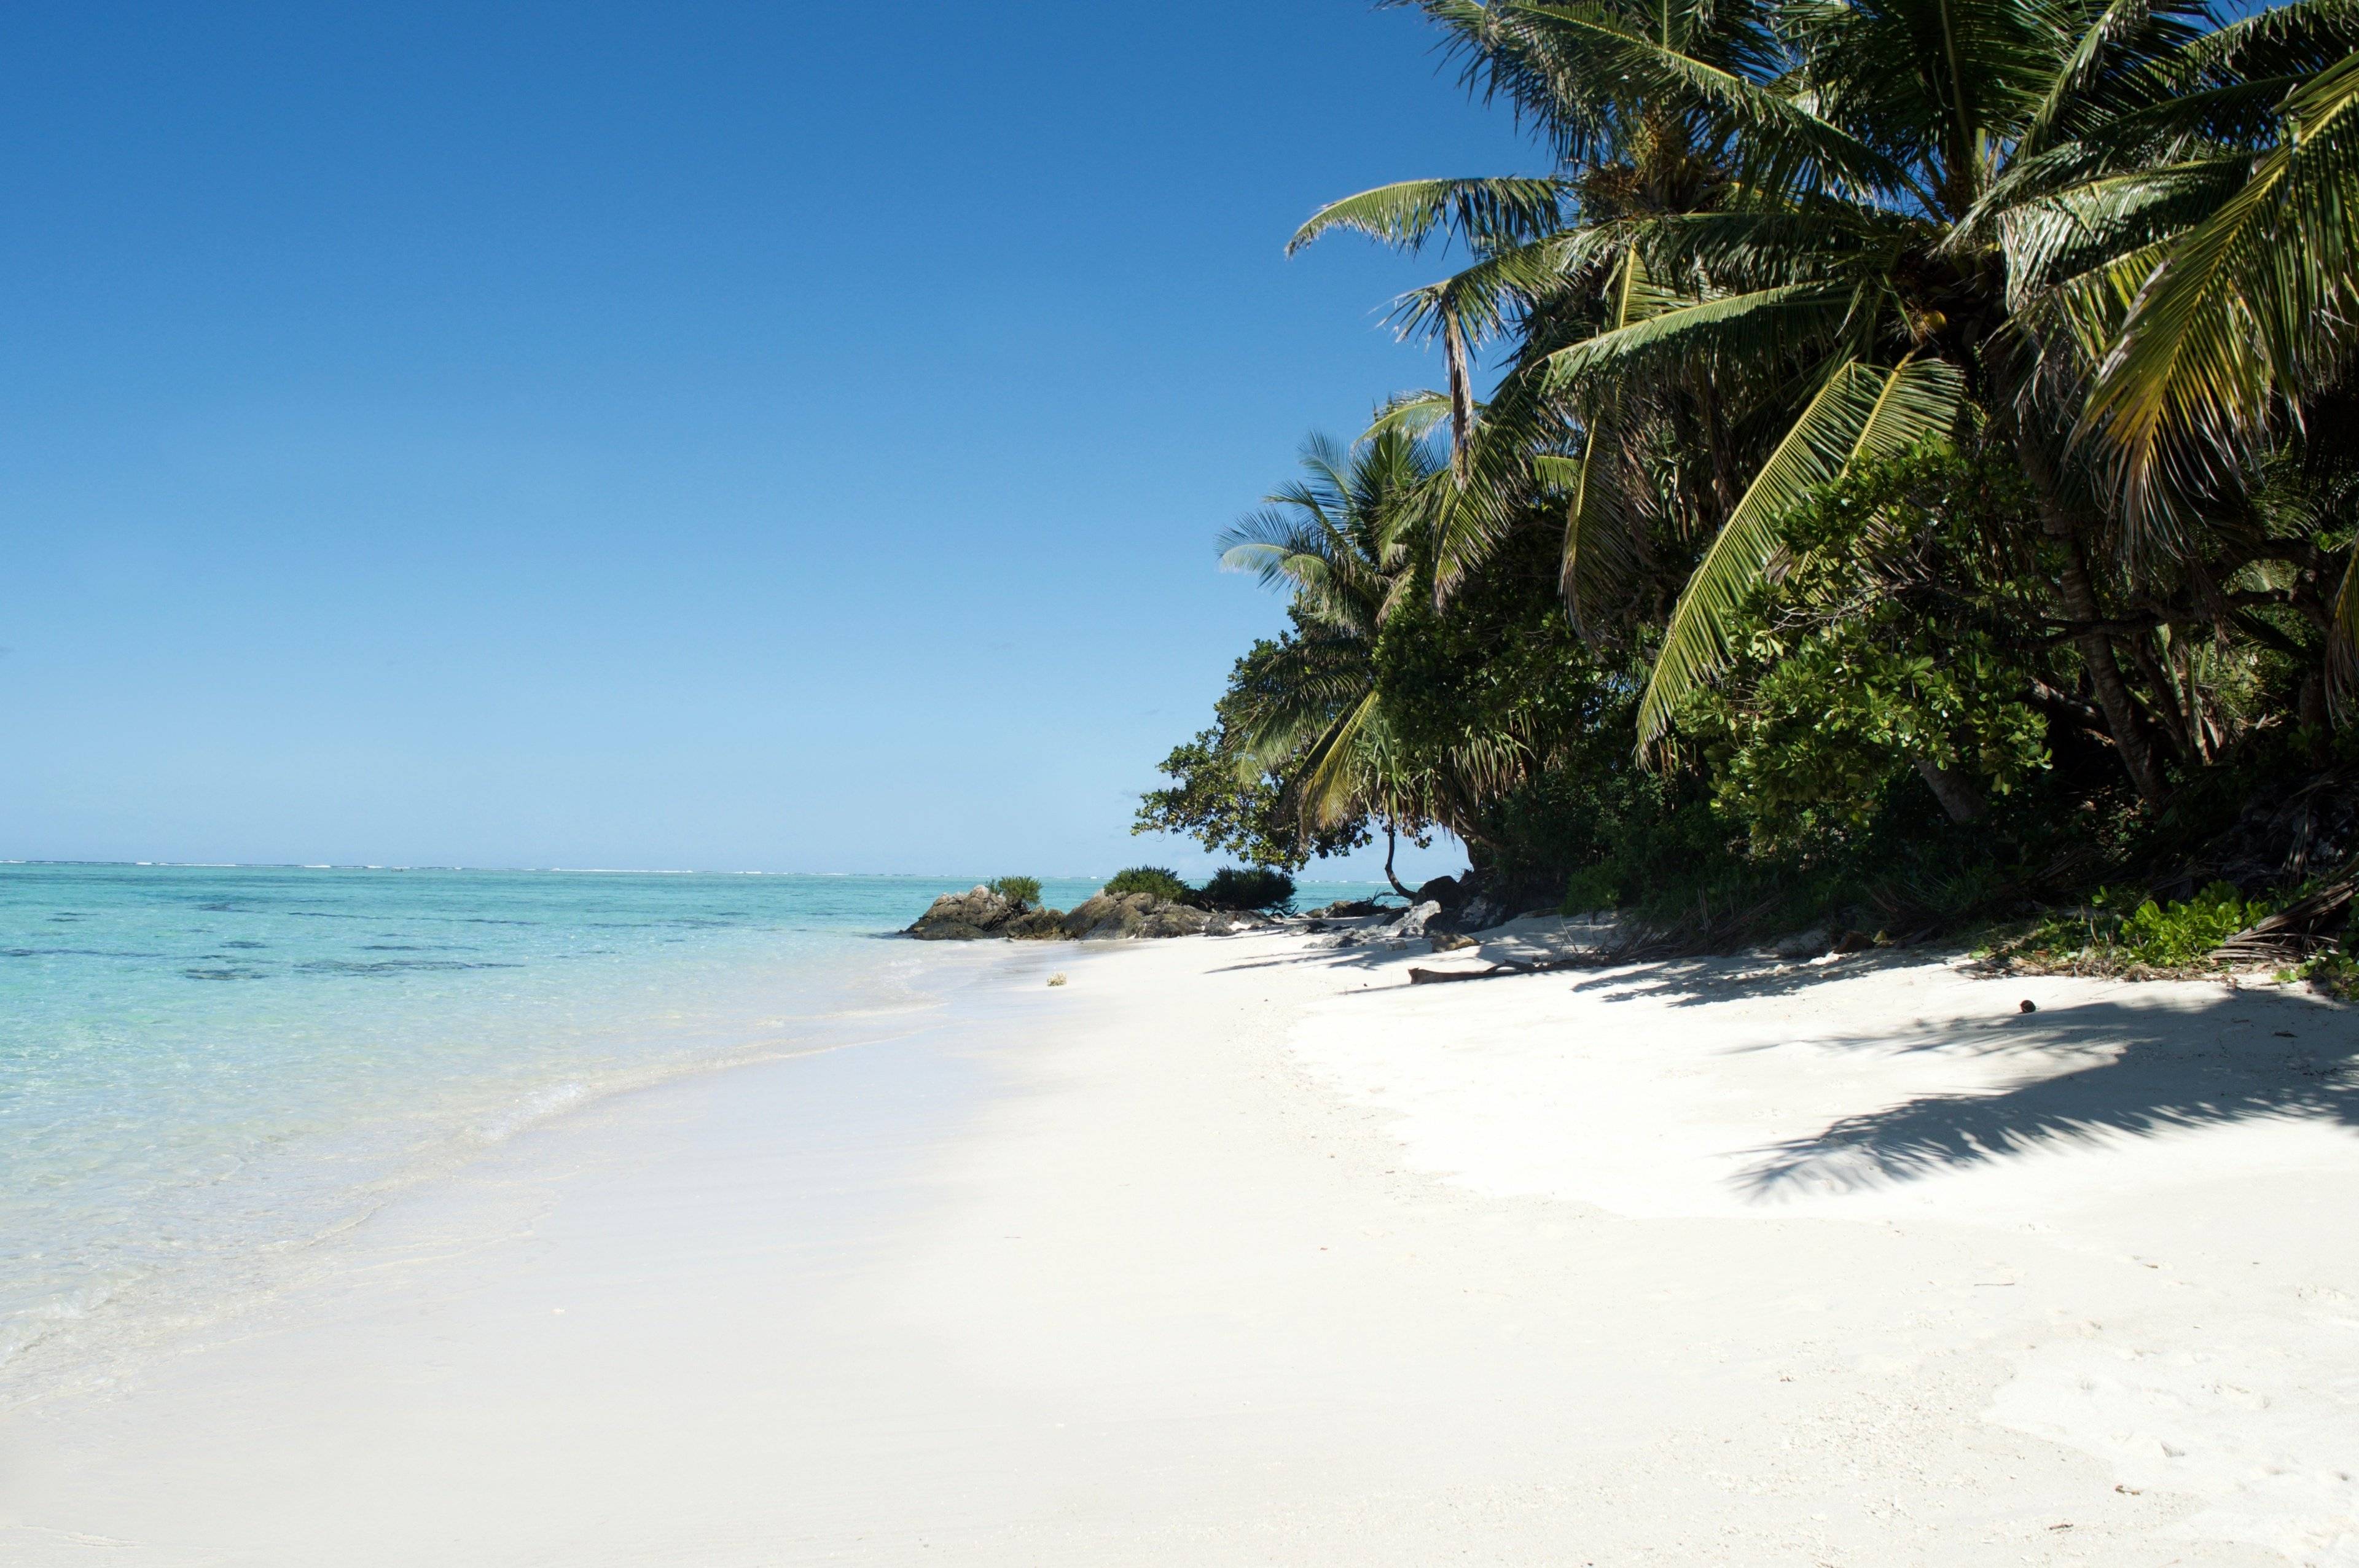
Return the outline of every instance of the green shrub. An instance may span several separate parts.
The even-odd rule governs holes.
[[[2271,913],[2277,905],[2265,899],[2245,900],[2232,884],[2217,881],[2187,900],[2160,903],[2136,888],[2101,888],[2085,909],[2048,917],[2027,936],[2000,952],[2001,957],[2029,960],[2043,967],[2062,964],[2103,973],[2127,968],[2184,968],[2201,966],[2223,941]]]
[[[1581,868],[1571,874],[1560,907],[1560,914],[1569,916],[1618,907],[1619,892],[1612,870],[1604,865]]]
[[[1175,873],[1168,869],[1150,867],[1134,867],[1120,871],[1104,884],[1103,891],[1109,895],[1121,896],[1135,893],[1147,893],[1169,902],[1183,902],[1191,898],[1193,890]]]
[[[1290,907],[1296,886],[1291,876],[1273,869],[1229,867],[1217,871],[1199,892],[1198,901],[1212,910],[1243,911],[1266,911]]]
[[[2123,918],[2118,941],[2133,962],[2173,968],[2199,963],[2223,941],[2269,913],[2269,906],[2258,901],[2246,903],[2233,885],[2223,881],[2211,884],[2188,900],[2159,906],[2153,899],[2144,899]],[[2108,890],[2099,895],[2099,902],[2126,903]]]
[[[2294,968],[2279,971],[2276,977],[2281,984],[2305,979],[2312,988],[2322,994],[2347,1000],[2359,994],[2359,963],[2345,950],[2337,948],[2316,954]]]
[[[989,891],[1015,904],[1027,909],[1039,907],[1041,884],[1038,879],[1027,876],[1005,876],[994,879],[985,884]]]

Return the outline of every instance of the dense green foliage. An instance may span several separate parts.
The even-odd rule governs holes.
[[[1025,876],[1006,876],[991,880],[986,885],[990,891],[1011,903],[1027,909],[1039,907],[1042,885],[1038,878]]]
[[[2001,950],[2003,957],[2044,967],[2114,970],[2131,966],[2177,969],[2201,965],[2226,939],[2272,911],[2274,902],[2243,897],[2233,884],[2219,881],[2183,900],[2158,901],[2136,889],[2100,888],[2085,907],[2053,915]]]
[[[1269,912],[1290,907],[1297,888],[1292,877],[1279,871],[1260,867],[1229,867],[1216,871],[1196,894],[1196,901],[1206,908],[1222,911],[1248,911]]]
[[[1503,903],[1616,904],[1719,932],[1843,911],[1873,925],[1936,923],[2133,879],[2166,884],[2245,807],[2339,762],[2359,600],[2353,567],[2359,404],[2348,374],[2359,311],[2359,5],[2300,0],[2245,17],[2177,0],[2125,7],[2090,0],[1683,0],[1565,5],[1419,0],[1480,97],[1506,100],[1553,160],[1539,178],[1412,180],[1334,202],[1294,243],[1345,229],[1463,265],[1398,302],[1402,332],[1440,343],[1445,385],[1390,400],[1356,443],[1311,442],[1301,474],[1223,538],[1223,562],[1286,592],[1291,626],[1239,659],[1210,729],[1171,754],[1138,822],[1277,869],[1389,837],[1458,836],[1483,886]],[[2177,952],[2229,914],[2209,893],[2124,912],[2118,946]]]
[[[1102,891],[1108,895],[1120,896],[1143,893],[1174,903],[1188,902],[1193,897],[1193,890],[1173,871],[1163,868],[1134,867],[1121,871],[1104,883]]]

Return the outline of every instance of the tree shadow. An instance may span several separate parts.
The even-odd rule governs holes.
[[[1767,1146],[1740,1181],[1757,1197],[1785,1190],[1854,1191],[2054,1148],[2262,1119],[2317,1119],[2359,1129],[2359,1016],[2289,1000],[2223,990],[2218,1000],[2189,1008],[2096,1000],[1996,1022],[1959,1022],[1829,1044],[1886,1050],[2001,1052],[2023,1056],[2026,1076],[1995,1091],[1929,1095],[1837,1120],[1815,1134]]]
[[[1736,998],[1756,998],[1799,993],[1837,980],[1886,968],[1924,965],[1942,950],[1930,947],[1875,948],[1821,960],[1780,959],[1753,957],[1708,957],[1654,960],[1604,969],[1575,983],[1576,991],[1605,993],[1596,999],[1608,1003],[1654,999],[1679,1007],[1699,1006]]]

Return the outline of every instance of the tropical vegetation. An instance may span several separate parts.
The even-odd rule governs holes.
[[[1299,473],[1223,538],[1223,560],[1285,593],[1289,626],[1239,658],[1209,728],[1171,753],[1138,821],[1279,871],[1372,842],[1453,834],[1500,901],[1631,904],[1719,932],[1849,906],[1886,925],[1934,924],[2128,881],[2181,896],[2315,879],[2359,847],[2327,831],[2353,812],[2307,808],[2285,842],[2256,849],[2249,828],[2292,797],[2344,799],[2358,605],[2359,395],[2352,377],[2359,192],[2359,0],[2299,0],[2249,15],[2179,0],[1593,0],[1573,4],[1416,0],[1473,93],[1516,114],[1547,161],[1544,173],[1401,181],[1333,201],[1301,227],[1295,248],[1348,231],[1452,268],[1396,302],[1402,336],[1438,346],[1442,385],[1388,397],[1354,440],[1312,439]]]
[[[1012,875],[994,879],[985,884],[989,891],[1022,910],[1038,908],[1040,904],[1042,889],[1039,879],[1028,876]]]

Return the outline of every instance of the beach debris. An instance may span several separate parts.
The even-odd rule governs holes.
[[[1049,987],[1062,987],[1068,985],[1068,976],[1062,971],[1050,976],[1046,982]]]
[[[1792,934],[1771,944],[1769,949],[1774,957],[1783,959],[1803,959],[1821,956],[1828,951],[1831,941],[1830,934],[1824,926],[1814,926],[1799,933]]]
[[[2026,1014],[2035,1013],[2038,1010],[2037,1004],[2029,999],[2025,999],[2019,1002],[2019,1012]]]
[[[1477,945],[1476,939],[1470,935],[1453,933],[1437,933],[1429,938],[1432,950],[1437,953],[1443,953],[1473,946]]]

